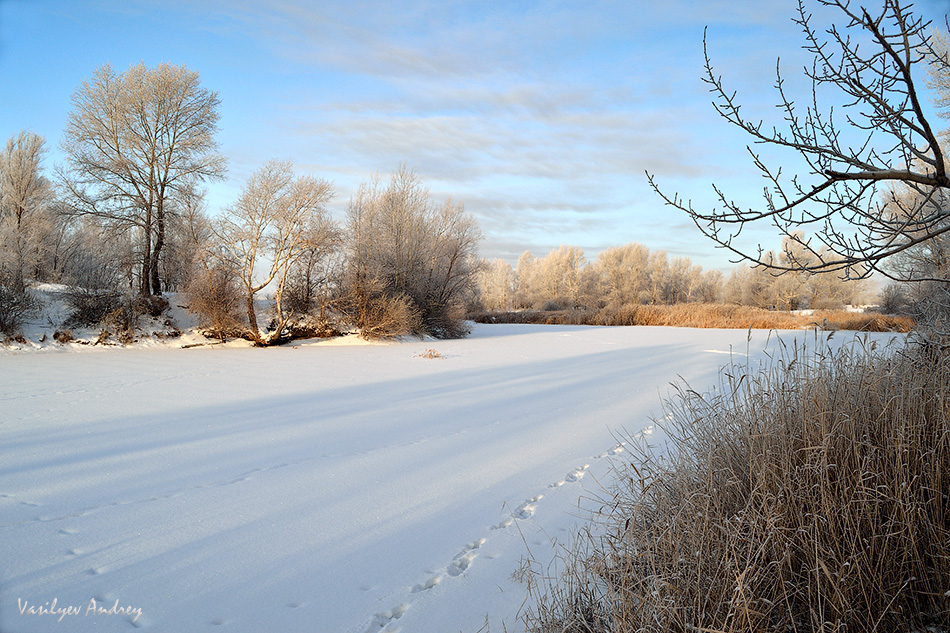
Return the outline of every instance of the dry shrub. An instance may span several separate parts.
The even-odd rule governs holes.
[[[293,318],[286,326],[287,339],[325,338],[331,338],[342,336],[342,332],[328,318],[309,315]]]
[[[61,344],[65,344],[74,340],[73,332],[69,329],[65,329],[61,330],[57,329],[53,335],[53,340]]]
[[[520,323],[617,326],[666,326],[731,329],[791,329],[814,328],[833,330],[837,329],[876,332],[908,332],[914,327],[914,320],[905,316],[896,316],[873,313],[854,313],[843,311],[820,311],[806,315],[734,305],[690,303],[689,304],[659,305],[628,304],[618,308],[605,308],[598,311],[586,309],[548,312],[534,311],[499,313],[481,313],[470,316],[475,322],[490,323]]]
[[[456,339],[466,337],[471,331],[470,325],[465,319],[465,309],[460,305],[450,302],[440,303],[434,302],[429,304],[423,309],[418,309],[421,328],[421,333],[440,339]]]
[[[806,356],[799,352],[762,373],[726,372],[719,392],[704,396],[682,387],[668,406],[667,430],[674,450],[663,460],[642,447],[605,505],[608,509],[585,532],[568,560],[568,571],[525,618],[532,631],[584,632],[809,631],[837,632],[947,630],[950,620],[950,361],[945,354],[922,354],[912,350],[884,355],[855,350]]]
[[[66,300],[70,308],[70,313],[65,322],[66,326],[74,328],[79,327],[94,327],[104,322],[107,318],[123,310],[123,302],[120,294],[112,291],[100,291],[79,289],[66,294]],[[118,319],[122,315],[117,315]]]
[[[39,310],[40,302],[28,290],[11,288],[0,285],[0,333],[11,335],[17,332],[26,318]]]
[[[369,340],[394,338],[400,336],[416,334],[420,332],[421,325],[418,311],[414,308],[410,299],[404,295],[394,296],[388,296],[382,295],[375,298],[365,303],[361,321],[360,332],[361,337]]]
[[[206,329],[210,335],[221,338],[244,335],[246,329],[239,315],[245,298],[233,272],[225,267],[203,268],[197,270],[189,279],[184,292],[188,304],[187,309],[197,316],[201,327]]]
[[[443,359],[444,357],[437,349],[425,349],[422,353],[414,355],[417,357],[428,359]]]

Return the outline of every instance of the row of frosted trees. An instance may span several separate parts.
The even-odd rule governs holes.
[[[777,277],[761,267],[742,266],[732,269],[727,276],[718,270],[704,270],[686,257],[669,258],[665,250],[653,251],[638,242],[605,249],[592,262],[586,259],[583,250],[575,246],[562,245],[541,258],[526,252],[519,257],[516,268],[501,259],[484,262],[479,275],[480,297],[484,308],[491,311],[521,310],[526,309],[617,308],[630,304],[671,305],[681,303],[729,303],[770,309],[837,308],[847,304],[857,305],[865,300],[866,283],[845,281],[832,274],[787,273]]]
[[[295,173],[291,164],[274,160],[263,165],[247,181],[238,199],[212,215],[206,211],[203,184],[225,177],[227,163],[215,140],[220,103],[217,94],[201,86],[197,72],[164,63],[151,69],[139,63],[121,74],[104,65],[78,87],[60,146],[66,161],[49,177],[44,168],[45,140],[28,130],[15,135],[0,152],[0,330],[11,335],[37,305],[29,283],[54,281],[79,289],[72,298],[75,325],[93,326],[117,314],[127,315],[120,327],[131,327],[137,313],[161,313],[165,292],[180,292],[205,325],[219,331],[233,331],[263,345],[282,340],[307,315],[352,325],[371,337],[420,332],[441,337],[464,334],[464,309],[473,297],[479,229],[460,203],[435,201],[412,170],[402,165],[386,183],[377,178],[362,186],[349,202],[345,221],[332,218],[326,206],[335,194],[331,182]]]

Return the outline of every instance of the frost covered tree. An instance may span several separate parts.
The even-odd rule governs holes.
[[[525,251],[519,256],[515,270],[515,284],[514,303],[516,308],[521,309],[532,308],[540,301],[538,276],[540,272],[539,260],[533,256],[530,251]]]
[[[641,294],[647,289],[649,280],[649,249],[640,243],[633,243],[606,249],[600,253],[596,262],[599,271],[602,296],[608,307],[615,309],[627,304],[637,303]]]
[[[51,185],[42,173],[41,163],[46,151],[43,138],[32,132],[24,130],[9,139],[0,152],[0,276],[0,283],[8,283],[14,292],[23,293],[27,275],[35,276],[43,256],[46,235],[54,230],[54,219],[51,209],[53,194]]]
[[[220,101],[217,94],[201,86],[198,73],[181,66],[162,64],[150,69],[140,62],[119,75],[107,64],[101,67],[75,91],[62,145],[66,158],[66,168],[61,177],[72,213],[95,217],[117,229],[129,232],[137,243],[139,293],[146,295],[161,293],[160,262],[168,233],[168,209],[177,196],[192,191],[197,182],[223,177],[226,159],[218,152],[216,139]]]
[[[489,261],[483,261],[478,276],[478,282],[482,307],[490,311],[506,311],[512,309],[515,276],[514,271],[509,263],[501,259],[496,259]]]
[[[283,295],[289,276],[295,265],[313,249],[325,248],[329,233],[322,228],[331,224],[326,205],[333,195],[332,185],[327,181],[309,176],[295,176],[289,162],[271,161],[253,174],[246,184],[237,202],[227,208],[217,222],[214,230],[224,253],[229,257],[245,291],[245,307],[251,339],[261,345],[277,342],[293,313],[284,310]],[[275,305],[275,327],[266,335],[259,328],[255,306],[256,294],[273,283]]]
[[[439,338],[452,338],[467,334],[463,319],[464,303],[474,295],[478,268],[477,245],[481,235],[474,219],[465,212],[462,204],[448,200],[440,204],[435,202],[414,172],[404,165],[393,174],[385,186],[378,178],[361,186],[348,205],[346,276],[345,285],[351,300],[354,319],[365,335],[405,334],[414,329]],[[376,328],[380,319],[389,323],[399,322],[395,328]],[[400,314],[400,319],[389,319],[394,312]]]

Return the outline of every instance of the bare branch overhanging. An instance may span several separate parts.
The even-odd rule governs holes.
[[[950,78],[950,61],[945,47],[935,46],[929,22],[912,14],[910,5],[897,0],[886,0],[876,14],[842,0],[818,0],[818,4],[838,10],[845,18],[842,28],[832,24],[822,35],[813,25],[813,17],[800,0],[795,20],[806,38],[803,48],[814,56],[813,64],[803,70],[813,89],[803,113],[787,92],[778,62],[775,86],[784,121],[782,129],[744,118],[735,91],[729,91],[714,69],[704,35],[705,76],[718,114],[753,137],[753,142],[791,150],[807,167],[807,173],[784,178],[781,168],[769,167],[759,154],[748,147],[755,167],[768,182],[760,208],[743,208],[713,184],[717,205],[710,210],[697,209],[690,200],[665,194],[651,174],[647,174],[650,185],[666,203],[687,213],[702,233],[739,258],[777,271],[835,272],[858,279],[878,271],[892,278],[909,278],[884,263],[896,255],[921,246],[950,232],[950,205],[942,204],[950,187],[944,150],[924,107],[918,74],[928,66],[931,76]],[[783,258],[769,257],[761,245],[752,253],[737,240],[746,226],[769,225],[778,231],[786,251]],[[843,124],[833,108],[821,109],[819,93],[830,86],[845,98]]]

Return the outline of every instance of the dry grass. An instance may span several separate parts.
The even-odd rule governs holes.
[[[435,349],[429,348],[420,353],[414,356],[427,359],[443,359],[444,357],[439,351]]]
[[[588,310],[532,311],[497,313],[483,313],[472,315],[473,320],[484,323],[521,323],[618,326],[669,326],[729,329],[792,329],[815,328],[830,330],[848,330],[882,332],[909,332],[914,326],[913,319],[903,316],[893,316],[874,313],[855,313],[843,311],[818,311],[808,316],[734,305],[689,303],[673,305],[627,305],[618,309]]]
[[[831,632],[947,630],[950,619],[950,361],[944,356],[908,351],[884,355],[854,351],[810,356],[796,352],[763,373],[728,372],[716,394],[702,396],[683,387],[669,404],[667,430],[674,448],[665,461],[642,450],[606,503],[607,510],[587,529],[566,563],[568,570],[525,618],[530,630],[560,633],[642,631],[684,632],[757,631]]]

